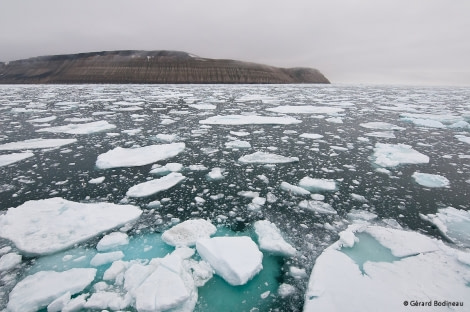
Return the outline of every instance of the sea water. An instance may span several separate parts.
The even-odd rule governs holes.
[[[469,211],[470,179],[470,92],[469,88],[329,85],[17,85],[0,87],[0,213],[29,201],[58,197],[81,203],[104,202],[135,205],[144,211],[139,219],[121,230],[129,235],[129,244],[118,248],[124,255],[124,261],[162,257],[175,249],[160,240],[161,233],[179,222],[196,218],[209,219],[225,236],[243,233],[256,239],[251,227],[256,220],[266,219],[276,224],[285,238],[299,253],[291,258],[264,253],[263,270],[244,286],[231,286],[216,275],[198,290],[197,311],[219,311],[224,304],[227,311],[259,310],[302,311],[309,274],[322,251],[338,239],[339,235],[352,221],[347,215],[352,210],[375,214],[382,225],[406,228],[452,243],[442,230],[425,217],[447,207]],[[173,157],[156,161],[157,166],[176,162],[185,180],[168,189],[143,197],[126,196],[131,186],[162,177],[150,172],[154,164],[101,169],[95,165],[99,156],[116,148],[133,148],[181,142],[186,148]],[[96,253],[96,244],[103,235],[99,235],[66,250],[47,256],[23,256],[22,262],[11,269],[0,272],[0,310],[7,306],[9,292],[24,277],[43,270],[65,270],[75,267],[87,267]],[[304,178],[335,182],[335,189],[307,189],[310,194],[280,185],[302,186],[300,182]],[[444,187],[425,187],[412,177],[417,173],[438,175],[448,180]],[[21,253],[11,241],[0,238],[0,256],[9,253]],[[277,290],[282,282],[293,286],[294,293],[282,299]],[[311,201],[314,207],[329,207],[334,213],[305,209],[304,201]],[[97,281],[110,264],[98,268]],[[209,172],[217,172],[216,179],[210,178]],[[359,262],[366,260],[351,254]],[[394,261],[387,257],[376,261]]]

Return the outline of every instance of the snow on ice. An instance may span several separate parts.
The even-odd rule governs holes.
[[[13,241],[18,249],[26,255],[40,255],[49,254],[72,247],[73,245],[84,241],[108,230],[124,225],[137,219],[143,213],[138,207],[130,205],[118,205],[110,203],[78,203],[59,198],[52,198],[48,199],[28,201],[15,208],[9,208],[6,214],[0,216],[0,236]]]
[[[126,148],[118,147],[98,156],[96,163],[97,168],[102,169],[106,169],[122,167],[127,167],[142,166],[173,157],[182,152],[185,148],[185,143],[171,143],[169,144],[153,145],[136,148]]]
[[[430,214],[426,215],[420,214],[420,217],[428,221],[433,223],[445,236],[456,244],[464,246],[468,248],[470,247],[470,211],[463,210],[457,209],[453,207],[444,208],[438,209],[438,212],[434,214]]]

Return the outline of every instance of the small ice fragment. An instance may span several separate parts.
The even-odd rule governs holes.
[[[194,220],[187,220],[181,223],[174,226],[162,234],[162,240],[166,243],[170,245],[178,247],[185,246],[194,246],[199,239],[208,238],[215,233],[217,229],[211,222],[201,219],[196,219]]]
[[[126,195],[130,197],[147,197],[155,194],[169,189],[173,187],[186,179],[181,173],[173,172],[161,178],[148,181],[138,184],[132,187],[127,191]]]
[[[321,190],[328,191],[332,191],[336,190],[336,183],[334,180],[324,179],[319,179],[307,177],[303,177],[299,182],[299,186],[309,191],[316,191]]]
[[[415,181],[419,184],[423,186],[433,188],[444,187],[448,187],[450,183],[448,179],[444,177],[439,175],[429,174],[425,173],[415,172],[412,176]]]
[[[94,266],[96,267],[122,259],[124,255],[122,251],[114,251],[116,252],[100,253],[96,254],[91,260],[89,265]]]
[[[273,253],[290,257],[294,256],[296,253],[296,249],[291,245],[285,241],[281,234],[280,230],[276,226],[276,225],[266,220],[262,220],[254,223],[255,231],[258,237],[258,241],[260,246],[260,249],[266,251]]]
[[[105,178],[104,176],[96,178],[95,178],[88,181],[88,183],[93,184],[100,184],[104,182]]]
[[[96,247],[98,251],[103,252],[101,251],[106,251],[117,247],[120,246],[126,245],[129,243],[129,239],[127,234],[126,233],[118,232],[114,232],[104,236],[98,243]]]
[[[0,257],[0,272],[5,271],[7,271],[15,267],[20,264],[22,260],[22,256],[18,254],[14,253],[8,253]]]
[[[218,181],[224,179],[225,177],[223,174],[224,170],[220,168],[213,168],[206,176],[209,181]]]

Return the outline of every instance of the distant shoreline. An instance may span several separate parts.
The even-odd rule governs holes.
[[[0,84],[318,84],[330,84],[329,80],[317,69],[301,67],[291,68],[282,68],[259,64],[234,60],[202,58],[185,52],[173,51],[143,51],[125,50],[123,51],[108,51],[36,57],[4,63],[0,63]]]

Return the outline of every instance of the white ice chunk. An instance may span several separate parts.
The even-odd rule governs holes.
[[[286,182],[282,182],[280,186],[280,189],[294,195],[309,195],[310,193],[310,191],[309,191],[304,188],[290,184]]]
[[[103,154],[99,155],[96,162],[96,166],[100,169],[105,169],[121,167],[127,167],[142,166],[173,157],[182,152],[185,148],[185,143],[170,143],[172,144],[153,145],[137,148],[124,148],[118,147]]]
[[[465,143],[470,144],[470,137],[462,135],[455,135],[456,138],[460,141]]]
[[[14,253],[8,253],[0,257],[0,272],[9,270],[15,267],[20,264],[22,260],[22,256],[18,254]]]
[[[243,156],[237,160],[241,163],[246,164],[268,164],[285,163],[298,162],[300,158],[294,157],[288,157],[275,154],[260,152],[255,152],[255,153]]]
[[[457,244],[467,247],[470,247],[470,211],[461,210],[451,207],[439,209],[438,210],[437,214],[419,215],[424,219],[428,220],[437,226],[439,230],[451,240]]]
[[[259,250],[256,244],[248,236],[241,236],[237,237],[218,237],[198,240],[196,244],[196,248],[201,258],[208,262],[219,276],[232,285],[242,285],[246,283],[261,271],[263,254]]]
[[[47,306],[47,312],[61,312],[67,305],[70,302],[71,298],[71,294],[70,292],[66,292],[65,294],[59,297],[52,302]]]
[[[127,191],[126,195],[130,197],[145,197],[153,195],[159,192],[167,190],[173,187],[186,179],[187,178],[180,173],[176,172],[173,172],[161,178],[148,181],[138,184],[132,187]]]
[[[43,200],[29,201],[15,208],[9,208],[6,214],[0,216],[0,236],[12,240],[18,249],[26,254],[36,255],[49,254],[68,248],[106,231],[136,220],[143,213],[138,207],[130,205],[118,205],[110,203],[78,203],[59,198],[52,198]]]
[[[210,222],[206,220],[200,219],[195,219],[193,220],[187,220],[181,223],[174,226],[162,234],[162,240],[166,243],[170,245],[179,247],[182,246],[194,246],[198,240],[204,238],[208,238],[216,232],[216,227]]]
[[[0,155],[0,167],[9,165],[23,160],[34,156],[34,154],[30,152],[26,152],[22,153],[15,153],[3,155]]]
[[[319,139],[323,138],[323,135],[318,134],[314,133],[304,133],[300,135],[301,138],[314,139]]]
[[[100,184],[104,182],[105,178],[104,176],[96,178],[95,178],[88,181],[88,183],[93,184]]]
[[[300,202],[298,206],[302,209],[313,211],[317,213],[324,214],[337,214],[336,210],[329,204],[321,201],[313,200],[304,200]]]
[[[217,108],[217,106],[212,104],[199,103],[197,104],[190,104],[189,106],[193,108],[195,108],[199,110],[213,110]]]
[[[450,183],[448,179],[444,177],[439,175],[416,172],[412,174],[412,176],[416,182],[417,183],[423,186],[433,188],[444,187],[448,187]]]
[[[224,179],[225,177],[223,174],[224,170],[220,168],[213,168],[206,176],[208,180],[213,181],[218,181]]]
[[[227,115],[223,116],[213,116],[208,118],[204,120],[199,121],[200,124],[227,125],[238,125],[261,124],[279,124],[284,125],[301,123],[301,120],[296,119],[291,117],[272,117],[268,116],[248,115]]]
[[[389,144],[377,143],[375,147],[373,157],[374,161],[378,166],[385,167],[393,167],[397,166],[401,164],[412,164],[429,163],[429,157],[415,150],[411,146],[404,144]]]
[[[27,120],[28,122],[35,123],[45,123],[53,121],[58,117],[56,116],[48,116],[50,117],[46,117],[31,119]]]
[[[126,233],[118,232],[114,232],[104,236],[98,243],[96,247],[98,251],[103,252],[101,251],[105,251],[121,246],[126,245],[129,243],[129,239],[127,234]]]
[[[323,106],[307,105],[297,106],[289,105],[284,106],[280,106],[266,109],[269,111],[280,113],[289,114],[336,114],[344,111],[344,109],[339,107]]]
[[[227,148],[236,149],[247,149],[251,148],[251,147],[250,143],[246,141],[236,140],[234,141],[230,141],[225,143],[225,145]]]
[[[96,269],[88,268],[75,268],[70,270],[62,272],[48,271],[42,271],[28,276],[17,284],[9,294],[9,301],[7,307],[7,311],[12,312],[34,312],[46,307],[57,298],[68,292],[72,295],[81,291],[89,285],[95,279]]]
[[[303,177],[299,182],[299,186],[309,191],[332,191],[336,190],[336,183],[334,180],[324,179],[320,179],[307,177]]]
[[[166,143],[171,143],[177,140],[178,138],[178,136],[174,134],[157,134],[155,137],[157,140]]]
[[[0,150],[16,150],[37,149],[43,149],[60,147],[62,146],[71,144],[76,142],[76,139],[43,139],[40,138],[36,139],[32,139],[21,141],[16,142],[12,142],[0,145]]]
[[[282,283],[283,284],[279,285],[278,291],[278,295],[282,298],[284,298],[290,296],[296,292],[296,288],[290,284]]]
[[[368,122],[366,123],[361,123],[360,126],[368,129],[385,130],[405,130],[405,128],[401,127],[385,122]]]
[[[98,132],[102,132],[116,128],[116,126],[105,121],[97,121],[95,122],[86,123],[78,124],[72,124],[61,126],[52,127],[44,128],[36,130],[38,132],[66,133],[69,134],[90,134]]]
[[[285,241],[281,234],[280,230],[271,222],[267,220],[261,220],[254,223],[255,231],[258,237],[259,246],[261,250],[267,251],[272,253],[286,256],[290,257],[296,255],[296,249],[291,245]]]

